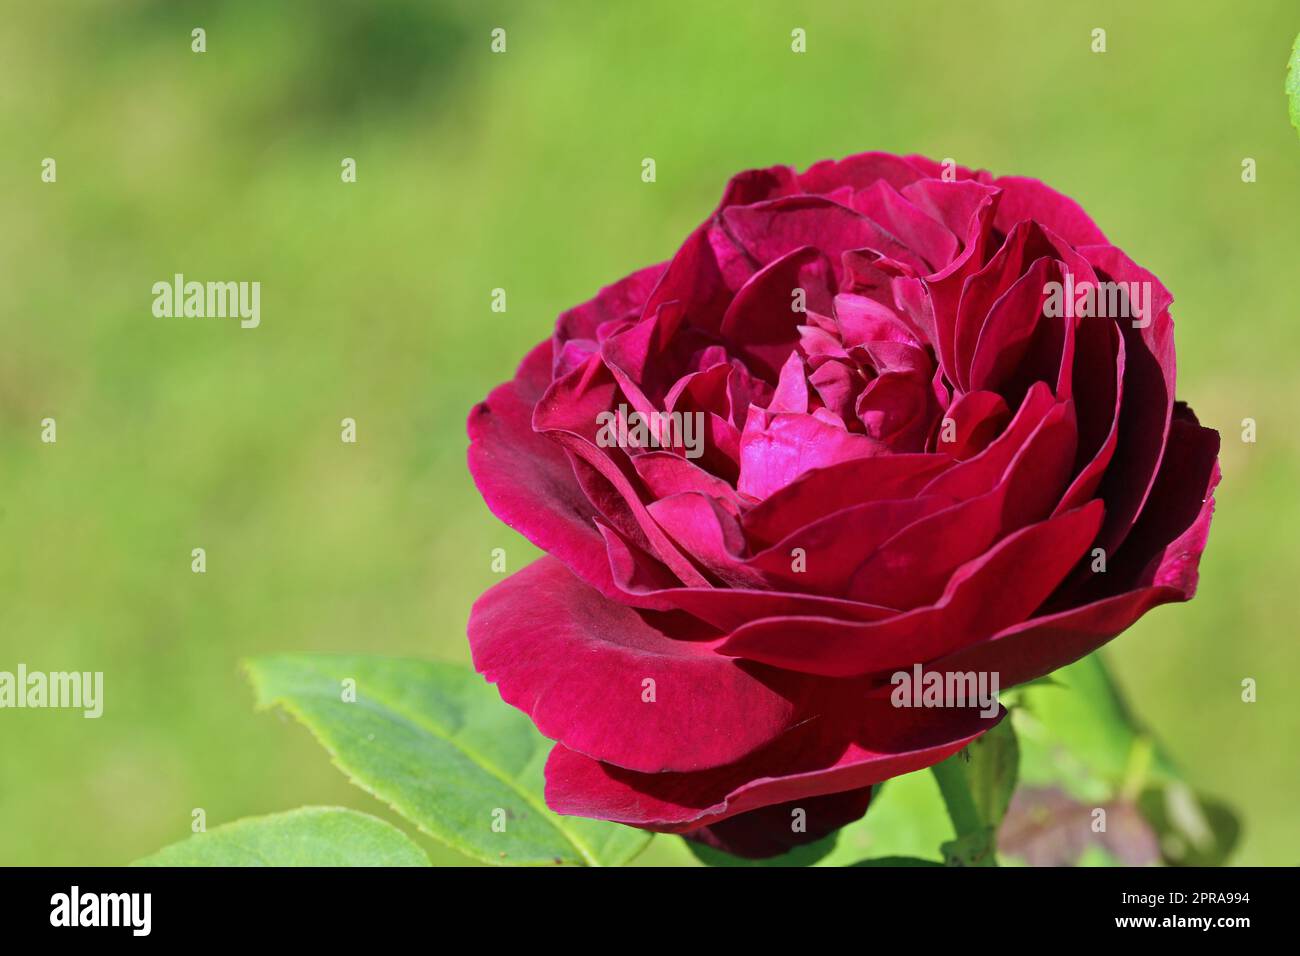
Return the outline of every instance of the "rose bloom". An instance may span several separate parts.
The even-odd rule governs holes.
[[[1002,689],[1042,676],[1095,650],[1155,605],[1191,598],[1212,514],[1219,438],[1176,399],[1171,294],[1108,240],[1078,204],[1036,180],[977,172],[913,156],[866,153],[799,172],[780,166],[737,174],[714,212],[667,262],[637,271],[559,316],[554,332],[469,417],[469,469],[492,512],[548,554],[490,589],[474,605],[468,629],[476,669],[555,742],[546,767],[546,801],[556,811],[679,834],[749,857],[769,856],[828,833],[864,814],[874,784],[942,761],[995,724],[978,706],[893,707],[891,675],[920,663],[926,672],[996,674]]]

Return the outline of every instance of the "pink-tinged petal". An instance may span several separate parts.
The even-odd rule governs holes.
[[[557,561],[546,556],[491,588],[472,607],[468,629],[475,668],[497,687],[503,699],[528,714],[542,733],[572,749],[640,772],[693,771],[735,762],[781,735],[795,721],[811,683],[795,677],[739,665],[712,652],[715,641],[682,639],[690,630],[674,617],[653,624],[651,611],[642,613],[607,599],[574,577]],[[744,726],[736,725],[735,714],[745,714]],[[654,701],[644,699],[652,686]]]
[[[792,351],[782,367],[777,385],[767,409],[769,413],[782,413],[807,414],[809,410],[808,382],[802,359],[798,354]]]
[[[983,263],[982,237],[987,232],[1000,198],[998,189],[971,179],[960,179],[950,182],[936,177],[921,180],[900,190],[901,194],[914,206],[945,226],[963,245],[961,253],[934,273],[936,277],[950,275],[956,268],[966,272],[978,269]]]
[[[718,652],[799,672],[835,677],[849,677],[877,673],[948,654],[1028,617],[1054,590],[1091,544],[1103,516],[1102,502],[1095,501],[1082,508],[1019,530],[956,572],[937,603],[876,622],[858,624],[824,619],[773,619],[756,621],[736,630],[723,641]]]
[[[1003,190],[995,222],[996,227],[1005,233],[1010,231],[1017,222],[1032,220],[1047,226],[1074,246],[1107,243],[1104,234],[1075,201],[1035,179],[1009,176],[995,179],[993,184]]]
[[[648,504],[648,511],[682,549],[726,586],[761,588],[765,583],[762,575],[749,567],[746,562],[746,542],[738,520],[719,500],[697,492],[688,492],[671,496]]]
[[[685,492],[700,492],[724,502],[733,513],[739,513],[739,498],[730,484],[701,468],[692,461],[670,451],[653,451],[633,458],[632,462],[643,484],[652,497],[658,499]]]
[[[835,323],[843,346],[849,348],[871,342],[894,342],[902,345],[917,346],[921,344],[910,325],[893,309],[867,297],[850,293],[843,293],[836,296],[834,302]]]
[[[807,311],[829,312],[832,300],[832,269],[825,257],[812,246],[796,249],[763,267],[739,291],[726,310],[721,327],[721,336],[733,344],[733,352],[743,358],[753,371],[774,380],[799,339],[798,327]],[[797,309],[796,289],[803,291],[804,309]]]
[[[830,360],[822,362],[808,378],[808,384],[812,386],[822,404],[840,420],[848,423],[853,416],[857,397],[863,385],[862,376],[843,361]]]
[[[740,442],[740,473],[738,490],[743,494],[762,499],[792,483],[809,470],[826,466],[849,459],[881,454],[886,450],[882,445],[865,436],[851,433],[810,415],[786,414],[769,415],[752,409]]]
[[[535,347],[524,360],[514,380],[499,387],[470,412],[468,464],[473,479],[492,513],[540,548],[554,555],[584,580],[604,593],[614,593],[603,541],[593,522],[597,511],[581,489],[563,449],[532,429],[533,408],[549,381],[550,342]],[[517,480],[523,473],[530,477],[526,482]]]
[[[948,228],[911,203],[885,181],[878,181],[871,186],[853,193],[852,207],[870,218],[905,243],[923,259],[926,273],[934,273],[947,266],[955,257],[960,247],[959,241]]]
[[[971,709],[904,709],[891,706],[886,696],[861,697],[856,701],[839,702],[819,718],[809,720],[745,760],[702,773],[634,774],[556,745],[546,765],[546,801],[555,812],[613,821],[665,832],[687,832],[761,808],[869,787],[892,777],[930,767],[960,750],[976,737],[997,724],[1005,711],[990,719]]]
[[[743,858],[762,859],[788,852],[797,847],[820,839],[864,816],[872,795],[872,787],[791,801],[749,811],[683,834],[686,838]],[[798,814],[804,826],[796,831],[792,824]]]
[[[848,460],[808,471],[797,480],[771,495],[744,515],[743,522],[748,540],[761,546],[774,543],[819,520],[842,510],[874,500],[900,499],[915,495],[938,474],[953,465],[947,455],[929,454],[901,454]]]

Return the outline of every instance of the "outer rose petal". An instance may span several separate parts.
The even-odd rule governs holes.
[[[1075,246],[1108,242],[1103,233],[1076,202],[1036,179],[1009,176],[995,179],[992,184],[1003,190],[995,223],[1000,230],[1007,233],[1015,223],[1024,220],[1033,220],[1047,226]]]
[[[605,594],[617,595],[609,570],[603,539],[592,523],[597,511],[583,492],[562,449],[532,428],[533,407],[549,383],[550,343],[546,341],[533,349],[521,364],[514,380],[499,387],[470,412],[468,427],[471,443],[468,453],[469,470],[489,509],[509,526],[524,535],[532,543],[563,561],[573,572]],[[526,482],[518,479],[523,473],[530,477]]]
[[[794,722],[812,682],[760,667],[742,666],[713,652],[713,644],[675,619],[669,633],[652,625],[638,612],[605,598],[573,576],[556,559],[544,557],[491,588],[474,605],[467,626],[475,668],[498,687],[502,699],[528,713],[542,733],[576,750],[642,772],[699,770],[733,762],[774,739]],[[647,679],[654,680],[655,702],[643,701]]]
[[[871,786],[889,778],[929,767],[961,749],[974,738],[997,724],[1006,711],[990,719],[971,709],[904,709],[891,706],[887,693],[841,700],[819,718],[807,722],[747,759],[728,766],[695,773],[642,774],[630,772],[584,756],[558,744],[551,752],[546,768],[546,800],[557,813],[604,819],[665,832],[687,832],[763,807]]]
[[[944,671],[997,670],[1003,688],[1041,677],[1096,650],[1152,608],[1165,603],[1189,600],[1196,591],[1198,562],[1206,544],[1214,506],[1213,492],[1220,476],[1216,458],[1219,445],[1217,432],[1196,425],[1188,412],[1180,416],[1171,429],[1169,447],[1155,491],[1156,500],[1162,501],[1161,511],[1138,524],[1123,551],[1100,578],[1125,581],[1136,589],[1095,599],[1088,603],[1009,627],[989,639],[932,662],[928,667]],[[1137,554],[1137,561],[1146,563],[1137,569],[1126,568],[1123,553]]]
[[[989,552],[961,567],[954,575],[939,602],[881,621],[858,623],[824,619],[762,619],[746,625],[732,633],[718,648],[722,653],[806,673],[837,677],[848,677],[881,672],[949,653],[1025,618],[1044,601],[1084,553],[1099,527],[1103,510],[1098,500],[1084,507],[1025,528],[1003,540]]]

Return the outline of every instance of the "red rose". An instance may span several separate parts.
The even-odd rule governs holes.
[[[636,272],[559,317],[554,336],[527,355],[516,376],[470,413],[469,469],[492,511],[550,554],[492,588],[474,606],[468,629],[476,668],[556,743],[547,765],[547,802],[557,811],[690,836],[747,856],[769,855],[829,832],[864,813],[872,784],[940,762],[996,722],[973,707],[893,707],[891,675],[920,663],[927,672],[996,674],[1002,689],[1050,672],[1096,649],[1156,604],[1191,598],[1213,508],[1218,436],[1175,399],[1175,361],[1169,292],[1107,239],[1077,204],[1033,179],[994,177],[920,158],[870,153],[796,172],[784,166],[745,172],[730,181],[718,208],[667,263]],[[806,830],[792,833],[791,809],[806,811]]]

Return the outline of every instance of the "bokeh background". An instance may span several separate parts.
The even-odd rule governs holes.
[[[305,730],[278,714],[256,713],[238,661],[252,654],[297,650],[382,653],[467,661],[464,627],[471,600],[494,581],[489,551],[502,546],[516,569],[534,552],[483,508],[464,467],[466,413],[549,329],[557,313],[635,268],[664,259],[712,207],[730,173],[779,161],[800,166],[866,149],[913,152],[1042,179],[1081,201],[1106,233],[1175,292],[1180,396],[1223,433],[1223,485],[1196,601],[1155,611],[1112,645],[1108,656],[1131,702],[1198,787],[1235,805],[1245,825],[1235,864],[1286,864],[1300,859],[1296,590],[1300,520],[1300,315],[1296,307],[1300,148],[1282,93],[1285,60],[1300,23],[1295,2],[898,3],[880,2],[567,2],[54,0],[5,6],[0,53],[0,669],[104,670],[107,713],[97,721],[66,711],[0,711],[0,864],[120,864],[189,834],[191,808],[204,807],[209,825],[306,804],[343,804],[394,818],[340,775]],[[174,275],[262,282],[262,327],[243,331],[234,320],[153,318],[151,284]],[[657,840],[644,862],[690,862],[679,841]],[[359,443],[339,442],[341,418],[357,419]],[[489,32],[507,28],[508,53],[489,53]],[[57,418],[58,444],[41,444],[39,422]],[[357,159],[358,182],[340,182],[341,158]],[[1258,702],[1241,703],[1241,678],[1258,680]],[[207,549],[207,574],[190,573],[193,547]],[[790,52],[792,28],[807,30],[807,54]],[[57,159],[57,183],[40,182],[42,158]],[[1241,442],[1242,418],[1257,419],[1258,443]],[[207,53],[190,52],[192,28],[207,30]],[[506,314],[489,310],[494,287],[508,290]],[[1107,53],[1090,52],[1093,28],[1107,29]],[[642,158],[657,160],[657,183],[640,181]],[[1257,160],[1258,182],[1241,182],[1244,157]],[[437,862],[460,859],[432,845]]]

